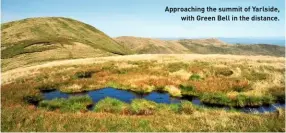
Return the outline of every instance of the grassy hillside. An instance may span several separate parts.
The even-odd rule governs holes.
[[[181,53],[179,54],[188,53],[211,54],[224,54],[247,55],[261,55],[280,56],[284,56],[285,52],[284,49],[286,48],[280,46],[264,44],[246,45],[234,44],[236,45],[229,44],[217,39],[212,38],[208,39],[188,39],[178,40],[166,41],[155,39],[148,38],[132,37],[119,37],[115,39],[125,47],[130,48],[134,52],[140,54],[160,54]]]
[[[175,41],[165,41],[157,39],[146,38],[136,37],[126,36],[121,37],[115,38],[115,40],[125,47],[130,49],[134,52],[140,54],[171,54],[178,53],[182,54],[186,53],[190,53],[190,51],[179,43]]]
[[[55,17],[47,17],[43,18],[30,18],[17,21],[10,22],[2,24],[1,37],[2,41],[1,50],[1,58],[4,59],[2,65],[6,66],[8,65],[13,66],[13,62],[20,62],[20,64],[27,64],[31,62],[36,62],[48,60],[67,59],[72,58],[95,57],[109,55],[118,55],[128,54],[129,50],[124,48],[111,38],[102,32],[95,28],[87,24],[71,19],[67,18]]]
[[[285,50],[284,52],[285,47],[275,45],[263,44],[251,44],[247,45],[237,44],[227,44],[216,39],[195,40],[187,39],[185,40],[179,40],[178,42],[188,49],[194,53],[205,54],[227,54],[246,55],[261,55],[280,56],[284,56],[285,54]]]

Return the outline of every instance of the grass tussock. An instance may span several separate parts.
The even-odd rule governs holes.
[[[85,78],[91,78],[93,73],[95,72],[89,71],[84,71],[82,72],[76,72],[74,76],[76,76],[74,77],[78,79]]]
[[[186,114],[193,114],[196,110],[196,109],[191,102],[187,101],[185,101],[181,103],[181,105],[180,112]]]
[[[242,73],[242,77],[244,77],[249,80],[252,81],[257,81],[266,80],[269,75],[267,73],[261,72],[257,72],[253,70],[251,71],[243,71]]]
[[[58,110],[62,112],[74,112],[83,111],[87,111],[87,106],[93,103],[90,97],[88,96],[77,96],[66,99],[62,98],[50,100],[51,101],[45,100],[40,102],[39,106],[40,108],[44,108],[48,110],[55,111],[53,110]]]
[[[180,104],[160,104],[150,101],[143,99],[136,99],[130,104],[128,104],[116,99],[108,97],[102,100],[101,100],[95,105],[94,110],[96,112],[101,112],[118,114],[133,115],[145,115],[160,114],[168,112],[170,113],[181,114],[191,114],[196,111],[197,111],[197,109],[191,102],[185,101],[184,101]]]
[[[227,76],[231,76],[233,73],[233,71],[227,68],[219,68],[221,69],[217,69],[215,73],[217,75]]]
[[[37,106],[43,99],[43,97],[39,95],[27,95],[29,96],[24,96],[23,100],[27,103],[29,104],[36,105]]]
[[[182,84],[179,86],[183,95],[196,96],[198,96],[198,93],[196,92],[196,88],[194,87],[195,86]]]
[[[45,84],[41,85],[35,88],[41,91],[42,92],[47,92],[56,90],[57,86],[58,85],[53,84],[55,85],[49,84]]]
[[[173,72],[178,71],[182,69],[188,69],[189,65],[189,64],[184,63],[180,62],[177,62],[173,63],[169,63],[166,67],[168,71]]]
[[[150,115],[154,113],[156,109],[156,105],[158,105],[154,102],[142,99],[136,99],[132,101],[131,106],[131,110],[133,114],[144,115]]]
[[[171,96],[176,97],[181,97],[182,95],[181,90],[180,89],[176,87],[171,85],[172,86],[165,86],[163,90],[169,93]]]
[[[230,106],[231,104],[231,100],[227,97],[228,96],[222,93],[205,93],[200,96],[202,102],[204,103],[216,105],[226,105]]]
[[[151,115],[155,113],[164,113],[165,111],[175,113],[181,113],[183,108],[182,108],[180,104],[169,104],[171,105],[163,104],[158,104],[154,102],[143,99],[136,99],[131,102],[133,103],[128,104],[116,99],[107,97],[107,98],[104,99],[99,101],[95,106],[94,109],[95,112],[101,112],[118,114],[133,115]]]
[[[221,93],[203,93],[205,94],[201,94],[200,98],[203,103],[215,105],[226,106],[235,106],[239,107],[250,106],[255,106],[268,105],[274,103],[275,99],[274,97],[270,95],[260,96],[247,96],[242,94],[238,94],[235,98],[231,98],[225,94]]]
[[[285,88],[279,87],[273,87],[269,89],[268,93],[272,95],[275,99],[276,98],[277,101],[281,103],[285,102]]]
[[[194,74],[190,76],[189,80],[196,81],[201,80],[202,79],[200,75],[198,74]]]
[[[104,112],[113,113],[124,114],[128,113],[129,105],[117,99],[107,97],[107,98],[104,99],[99,101],[95,106],[94,109],[95,112]]]

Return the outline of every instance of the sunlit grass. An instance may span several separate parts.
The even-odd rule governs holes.
[[[107,98],[104,99],[99,101],[95,106],[93,110],[96,112],[102,112],[113,113],[117,113],[121,114],[128,113],[129,109],[129,108],[128,104],[116,99],[107,97]]]
[[[87,111],[87,106],[93,103],[90,97],[88,96],[77,96],[66,99],[62,98],[50,100],[51,101],[47,100],[41,101],[39,105],[40,108],[45,108],[45,109],[53,111],[58,109],[59,110],[63,112],[74,112],[83,111]]]
[[[233,108],[229,111],[215,108],[213,109],[197,107],[190,102],[184,102],[180,104],[160,104],[145,100],[135,100],[129,104],[123,102],[115,99],[107,98],[98,102],[91,111],[87,111],[87,106],[91,103],[89,99],[81,100],[57,99],[49,101],[38,99],[42,91],[48,91],[56,88],[61,91],[76,92],[99,89],[106,87],[111,87],[143,93],[159,90],[167,92],[174,96],[197,96],[203,103],[225,105],[242,107],[247,106],[257,106],[285,100],[284,89],[284,72],[278,67],[258,67],[269,64],[258,63],[251,67],[239,64],[242,62],[220,62],[216,60],[212,62],[200,61],[187,62],[180,67],[180,62],[167,66],[167,64],[161,61],[118,61],[86,65],[78,65],[54,67],[38,69],[33,75],[19,78],[8,84],[3,84],[1,89],[2,119],[2,131],[179,131],[285,131],[285,110],[280,110],[276,112],[264,114],[248,114],[239,112]],[[221,72],[218,73],[217,65],[223,64],[228,67],[234,73],[230,75],[231,71]],[[91,72],[95,72],[87,78],[79,78],[87,76],[75,76],[77,72]],[[256,78],[248,75],[254,70],[259,73],[266,73],[268,76],[258,75]],[[201,80],[189,80],[190,76],[196,74],[200,75]],[[41,101],[39,108],[34,107],[29,101]],[[171,75],[178,71],[184,71],[179,75]],[[255,86],[260,82],[261,86]]]

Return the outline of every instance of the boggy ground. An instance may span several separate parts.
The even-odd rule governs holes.
[[[90,100],[87,97],[68,100],[58,99],[51,101],[41,101],[40,91],[56,88],[64,92],[79,92],[87,90],[98,89],[109,86],[121,89],[125,89],[143,93],[147,93],[154,90],[167,91],[173,96],[180,97],[185,95],[198,96],[202,102],[214,104],[233,106],[256,106],[264,104],[270,104],[277,101],[285,102],[284,80],[284,58],[261,56],[208,55],[140,55],[109,57],[50,62],[42,65],[16,69],[2,73],[2,87],[1,91],[2,111],[2,131],[285,131],[285,110],[281,109],[273,113],[261,114],[249,114],[233,111],[227,111],[216,109],[204,109],[197,107],[189,102],[184,103],[180,105],[171,105],[157,104],[149,101],[141,100],[136,100],[130,104],[123,103],[114,99],[105,99],[95,106],[94,111],[87,111],[86,106]],[[26,102],[33,101],[38,102],[39,108],[38,108]]]

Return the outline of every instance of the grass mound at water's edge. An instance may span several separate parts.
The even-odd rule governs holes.
[[[93,103],[90,97],[88,96],[75,96],[67,99],[61,98],[50,100],[45,100],[40,102],[39,105],[40,108],[45,108],[45,109],[53,111],[54,110],[60,110],[62,112],[72,112],[83,111],[87,111],[87,106]]]
[[[120,100],[108,97],[104,99],[99,101],[95,106],[93,110],[96,112],[101,112],[116,113],[123,114],[127,111],[128,111],[129,106],[128,105],[128,104],[121,101]]]

